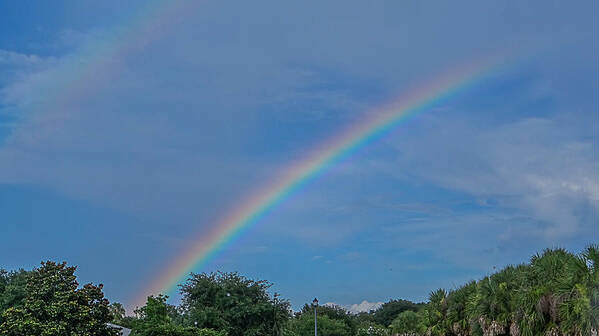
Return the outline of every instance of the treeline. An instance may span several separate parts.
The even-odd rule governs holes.
[[[506,267],[499,271],[478,281],[472,281],[459,288],[449,291],[439,289],[430,294],[428,303],[416,314],[408,313],[400,314],[394,322],[394,332],[409,335],[451,335],[462,336],[477,335],[492,336],[505,335],[522,336],[545,335],[549,336],[568,335],[597,335],[599,324],[599,250],[597,246],[590,246],[579,254],[573,254],[563,249],[549,249],[532,257],[529,263]]]
[[[151,296],[144,307],[137,309],[134,316],[126,316],[120,304],[111,304],[115,323],[133,329],[135,335],[153,336],[162,335],[197,335],[193,332],[202,332],[201,335],[238,336],[269,335],[283,335],[287,336],[314,335],[314,307],[307,304],[298,312],[293,313],[287,300],[283,299],[275,292],[273,296],[267,293],[272,284],[265,280],[257,281],[248,279],[236,273],[224,273],[218,272],[209,274],[193,274],[180,288],[182,303],[177,306],[167,304],[165,296]],[[423,305],[404,300],[393,300],[386,303],[380,308],[371,312],[354,315],[337,306],[316,306],[319,334],[325,336],[388,335],[388,327],[394,318],[404,311],[418,311]]]
[[[164,295],[150,296],[144,306],[136,309],[133,315],[127,315],[122,305],[116,302],[111,303],[103,296],[103,286],[90,284],[80,286],[75,275],[76,267],[69,267],[66,263],[44,262],[39,267],[29,271],[21,270],[9,272],[0,269],[0,336],[44,335],[49,336],[80,335],[91,336],[117,336],[119,331],[109,327],[109,323],[134,330],[131,336],[205,336],[312,335],[314,330],[314,307],[307,304],[298,312],[292,313],[289,302],[278,295],[269,293],[271,283],[264,280],[252,280],[235,273],[192,274],[180,287],[182,298],[180,305],[170,305]],[[339,306],[317,306],[319,335],[328,336],[385,335],[394,318],[404,311],[418,311],[423,305],[404,300],[391,300],[375,311],[353,315]]]
[[[132,329],[132,336],[250,336],[265,335],[308,336],[314,333],[314,307],[307,303],[299,312],[292,312],[288,301],[270,293],[271,283],[263,280],[255,281],[235,273],[192,274],[179,288],[183,299],[179,305],[168,304],[165,295],[150,296],[144,306],[136,309],[133,316],[127,316],[121,304],[108,302],[102,292],[102,285],[79,285],[74,274],[75,268],[62,263],[45,262],[32,271],[0,271],[0,336],[45,335],[50,336],[69,335],[110,336],[118,334],[116,330],[109,327],[108,322]],[[599,324],[599,248],[592,245],[579,254],[573,254],[563,249],[552,249],[533,256],[529,263],[507,267],[478,281],[472,281],[459,288],[451,290],[439,289],[431,293],[427,303],[415,303],[405,300],[390,300],[377,310],[353,315],[339,306],[317,306],[319,336],[499,336],[504,335],[523,336],[596,335]]]

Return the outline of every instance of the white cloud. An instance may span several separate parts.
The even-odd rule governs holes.
[[[542,225],[536,229],[536,235],[552,242],[581,233],[591,216],[599,219],[599,148],[596,136],[581,136],[580,129],[565,118],[523,118],[497,126],[482,127],[464,118],[451,120],[449,116],[438,116],[427,120],[427,130],[442,130],[438,132],[423,132],[401,140],[396,146],[398,157],[391,163],[380,163],[387,173],[406,179],[415,176],[443,187],[468,193],[478,198],[494,200],[502,207],[522,210],[522,215],[531,216]]]
[[[383,305],[383,302],[370,302],[366,300],[363,300],[362,302],[358,304],[342,305],[330,302],[325,304],[325,305],[330,306],[337,306],[341,307],[345,309],[349,312],[353,314],[355,314],[363,312],[368,312],[372,310],[375,310],[379,308]]]

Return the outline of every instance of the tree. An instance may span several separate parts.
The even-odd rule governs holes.
[[[599,328],[599,249],[596,245],[591,245],[574,261],[567,265],[567,270],[560,279],[557,292],[563,303],[559,306],[560,324],[561,330],[564,334],[581,335],[591,335],[593,330],[597,331]]]
[[[355,317],[350,313],[342,307],[335,305],[321,305],[316,308],[318,316],[326,316],[332,320],[336,320],[341,321],[348,327],[352,334],[355,334],[357,327],[357,321]],[[312,305],[305,304],[300,312],[300,315],[307,315],[313,317],[314,309]]]
[[[521,310],[521,316],[519,325],[523,335],[527,336],[544,333],[552,333],[553,330],[558,328],[560,321],[560,306],[563,305],[565,297],[560,294],[560,287],[564,287],[564,283],[568,283],[568,272],[573,269],[578,261],[576,256],[563,249],[547,249],[541,254],[537,254],[531,258],[530,269],[526,274],[526,285],[520,292],[518,305]],[[572,289],[573,283],[566,285]]]
[[[354,335],[352,331],[344,321],[339,319],[333,319],[325,315],[317,316],[318,328],[318,336],[349,336]],[[314,335],[314,315],[307,314],[303,314],[296,318],[291,320],[287,327],[289,330],[287,334],[303,336],[306,335]]]
[[[200,329],[190,326],[186,327],[174,322],[171,316],[172,312],[171,306],[166,303],[167,296],[160,295],[158,296],[152,296],[148,297],[146,305],[136,310],[135,313],[140,318],[133,323],[133,332],[132,336],[225,336],[225,333],[209,329]]]
[[[228,273],[219,272],[207,274],[192,274],[188,280],[181,286],[182,302],[182,308],[186,315],[186,323],[196,323],[200,327],[226,331],[229,336],[280,335],[281,327],[290,317],[289,303],[285,300],[280,300],[276,296],[271,298],[267,291],[272,285],[268,282],[263,280],[257,281],[251,280],[236,273]]]
[[[450,292],[448,296],[447,323],[452,332],[457,335],[462,335],[467,334],[471,323],[468,314],[467,305],[472,299],[476,292],[477,284],[474,280],[460,288]]]
[[[440,336],[445,335],[448,331],[446,320],[447,308],[447,292],[443,289],[438,289],[438,290],[431,292],[429,296],[429,301],[423,310],[424,323],[427,328],[427,332],[434,336]]]
[[[137,321],[137,318],[133,316],[127,316],[125,309],[121,304],[117,302],[110,303],[109,309],[111,313],[112,317],[112,323],[127,328],[132,329]]]
[[[73,336],[77,335],[88,336],[105,336],[116,335],[116,330],[110,328],[106,325],[112,318],[108,307],[109,303],[104,297],[102,290],[102,285],[96,286],[88,283],[79,289],[74,273],[77,267],[67,267],[65,263],[56,263],[48,261],[41,263],[41,267],[33,270],[27,277],[27,283],[25,289],[25,296],[22,304],[8,309],[3,313],[0,328],[0,335],[7,336],[39,335],[48,336]]]
[[[409,335],[417,335],[424,334],[426,330],[423,324],[422,318],[420,314],[413,311],[408,310],[399,314],[397,318],[391,323],[391,329],[394,334]]]
[[[484,278],[477,283],[471,283],[462,288],[463,294],[468,295],[469,297],[466,308],[468,316],[472,323],[476,324],[485,332],[489,333],[490,328],[499,332],[517,328],[517,321],[521,320],[522,316],[521,307],[519,303],[520,298],[519,294],[527,288],[527,283],[526,279],[530,271],[529,265],[520,265],[514,266],[510,265],[496,273]],[[461,306],[461,301],[458,294],[459,305]],[[452,305],[454,300],[450,299],[450,306]],[[452,309],[450,308],[450,315],[453,315]]]
[[[27,278],[29,272],[22,270],[9,272],[0,269],[0,324],[2,320],[1,316],[3,312],[12,307],[18,307],[22,305],[25,299]]]
[[[374,323],[374,318],[372,313],[368,312],[361,312],[352,316],[353,318],[354,324],[359,325],[366,323]]]
[[[455,336],[510,335],[532,336],[537,335],[595,335],[599,329],[599,247],[591,245],[578,256],[563,249],[547,249],[531,258],[530,263],[507,267],[478,281],[473,281],[448,293],[442,289],[432,292],[428,302],[419,314],[426,329],[415,333],[434,336],[457,335]],[[414,323],[409,322],[407,313],[393,323],[394,332],[404,332],[415,329],[417,315],[411,317]],[[404,327],[410,323],[409,329]]]
[[[418,311],[422,305],[406,300],[401,299],[399,300],[391,300],[383,304],[383,305],[373,312],[373,318],[375,322],[386,327],[390,325],[395,318],[401,313],[408,310],[413,311]]]
[[[121,304],[117,302],[114,302],[109,305],[109,310],[113,319],[114,322],[117,323],[125,318],[126,314],[126,312],[125,308]]]

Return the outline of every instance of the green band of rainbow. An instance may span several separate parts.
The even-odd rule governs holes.
[[[178,258],[147,288],[142,291],[136,303],[140,306],[144,305],[147,295],[162,293],[169,294],[193,271],[198,271],[217,254],[229,245],[246,230],[256,223],[268,212],[309,181],[337,162],[364,146],[386,134],[409,117],[475,85],[499,69],[499,64],[491,67],[486,64],[473,64],[455,71],[392,103],[368,113],[365,118],[318,147],[308,158],[291,164],[280,177],[268,184],[234,208],[228,210],[223,218],[212,225],[211,231],[201,233],[200,237],[187,249],[185,254]]]

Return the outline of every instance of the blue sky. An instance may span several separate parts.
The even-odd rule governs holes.
[[[519,59],[476,86],[410,119],[384,138],[356,152],[282,204],[200,271],[234,271],[275,282],[274,288],[297,307],[313,298],[345,305],[399,298],[422,300],[436,287],[452,288],[507,264],[522,262],[541,248],[559,246],[577,251],[598,237],[599,209],[599,117],[596,94],[599,84],[597,2],[456,2],[452,3],[320,1],[179,2],[168,16],[146,16],[146,1],[7,1],[0,3],[0,211],[1,215],[0,266],[8,269],[33,267],[44,259],[64,260],[79,266],[80,282],[103,282],[109,298],[130,305],[138,291],[179,255],[190,239],[208,230],[216,218],[298,158],[404,91],[451,69],[497,54]],[[103,66],[73,86],[71,80],[99,61]],[[154,29],[136,31],[142,16]],[[105,52],[118,43],[125,52]]]

